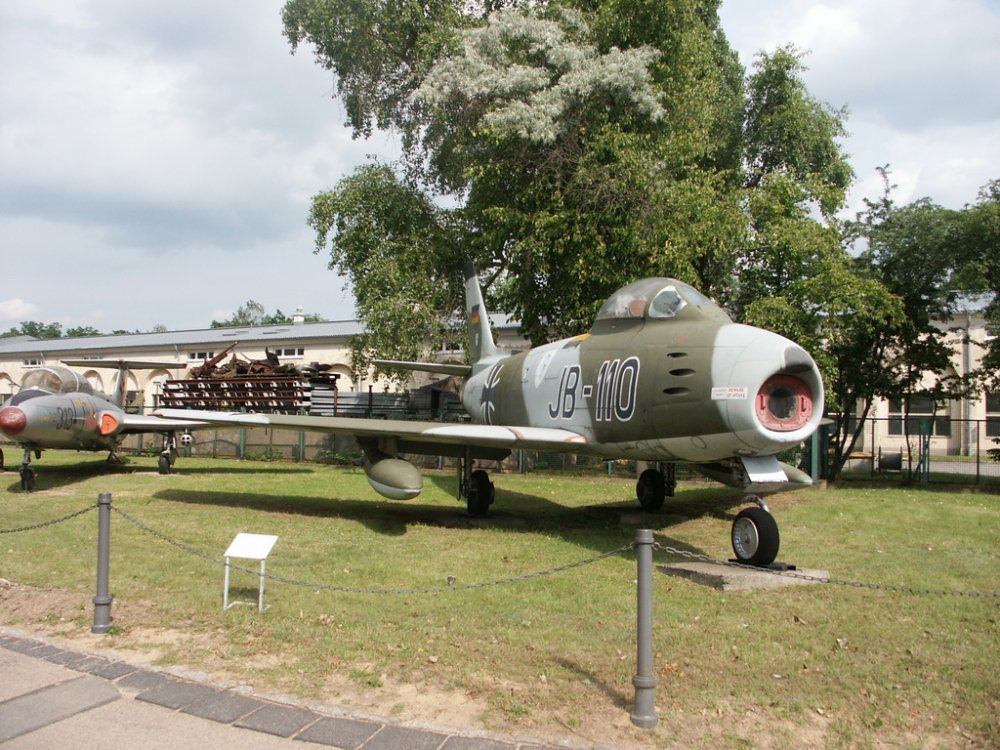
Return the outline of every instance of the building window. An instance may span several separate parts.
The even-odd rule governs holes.
[[[918,435],[921,431],[921,423],[925,420],[929,420],[932,436],[947,437],[951,436],[951,417],[946,415],[935,415],[936,405],[933,399],[925,394],[915,394],[909,397],[909,412],[907,416],[905,433],[911,435]],[[889,406],[889,435],[903,435],[904,399],[890,399]]]
[[[1000,392],[988,392],[986,394],[986,436],[992,438],[1000,438]]]
[[[277,349],[277,354],[279,357],[290,358],[302,358],[304,355],[304,348],[300,347],[286,347]]]
[[[215,353],[211,351],[205,351],[201,352],[188,352],[188,360],[191,362],[204,362],[214,357]]]
[[[23,365],[29,367],[34,367],[43,366],[44,362],[38,358],[29,358],[23,360]]]

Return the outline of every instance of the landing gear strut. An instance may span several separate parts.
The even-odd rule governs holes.
[[[175,433],[163,433],[163,438],[161,451],[158,458],[158,474],[169,474],[172,466],[175,463],[178,453]]]
[[[459,459],[459,497],[466,500],[468,514],[473,517],[482,517],[486,515],[495,498],[495,486],[486,471],[481,469],[473,470],[470,452],[467,448],[464,456]]]
[[[24,451],[20,473],[20,482],[22,490],[31,492],[35,486],[35,470],[30,466],[31,456],[31,449],[27,448]]]
[[[755,496],[750,496],[746,499],[757,504],[740,511],[733,522],[731,536],[733,549],[738,562],[746,565],[765,567],[774,562],[778,552],[780,541],[777,523],[762,499]]]
[[[672,462],[667,464],[658,464],[656,468],[648,468],[641,473],[638,479],[636,487],[636,495],[642,509],[647,512],[654,513],[661,510],[667,496],[673,497],[676,487],[675,466]]]

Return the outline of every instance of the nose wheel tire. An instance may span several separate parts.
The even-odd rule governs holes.
[[[731,536],[733,549],[738,562],[747,565],[762,567],[769,565],[775,560],[779,549],[780,541],[777,523],[771,514],[759,507],[749,507],[740,511],[733,523]]]

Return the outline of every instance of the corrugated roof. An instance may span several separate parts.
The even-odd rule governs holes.
[[[14,355],[71,351],[97,354],[104,352],[120,353],[132,349],[146,350],[159,348],[182,349],[211,347],[220,351],[234,343],[256,343],[268,347],[274,342],[290,343],[299,341],[322,339],[345,339],[363,332],[364,328],[360,321],[349,320],[296,324],[202,329],[153,333],[117,334],[49,339],[40,339],[24,336],[0,339],[0,357]],[[506,315],[490,315],[492,325],[497,328],[516,327]]]
[[[120,334],[51,339],[34,339],[26,336],[0,340],[0,355],[5,354],[47,352],[71,350],[93,352],[164,348],[214,347],[225,348],[236,342],[247,343],[291,342],[318,339],[345,338],[361,333],[364,327],[357,321],[335,321],[331,322],[224,328],[215,328],[154,333]]]

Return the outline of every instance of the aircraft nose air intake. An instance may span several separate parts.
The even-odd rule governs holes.
[[[0,431],[10,436],[14,436],[20,433],[27,425],[27,420],[23,411],[19,408],[11,406],[0,411]]]
[[[814,408],[813,395],[808,385],[798,378],[790,375],[774,375],[767,379],[758,390],[755,405],[757,417],[762,425],[767,429],[779,432],[790,432],[804,427],[811,419]]]
[[[765,429],[776,432],[793,432],[809,424],[822,397],[822,389],[814,361],[806,351],[797,345],[790,345],[785,348],[782,356],[783,366],[781,370],[767,377],[758,390],[755,400],[755,410],[758,421]]]

